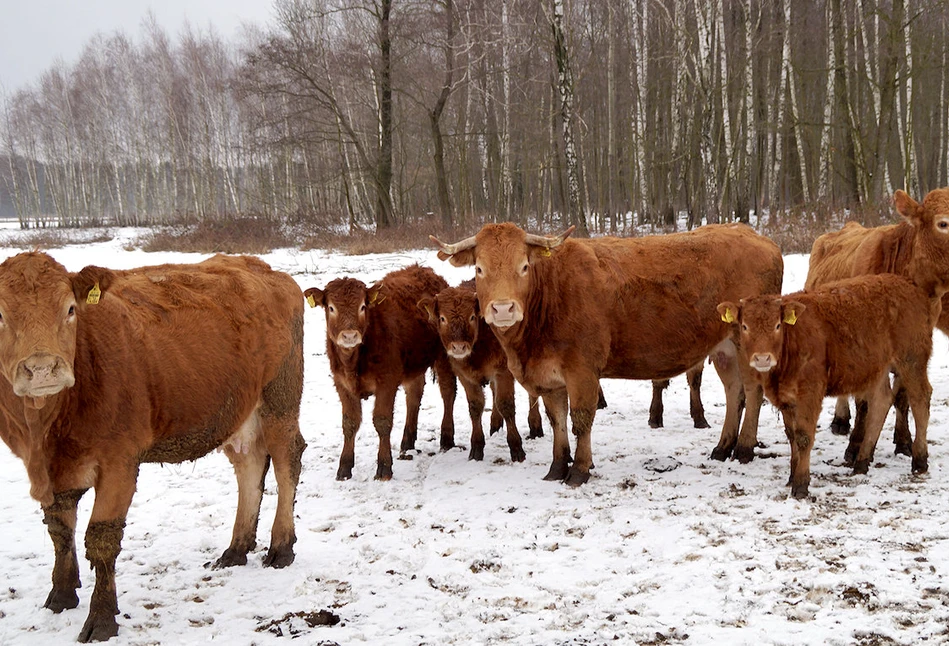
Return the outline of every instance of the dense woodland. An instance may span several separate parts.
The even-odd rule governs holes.
[[[188,27],[173,36],[146,18],[139,34],[102,34],[89,41],[79,59],[54,66],[29,85],[0,93],[0,182],[23,225],[151,224],[241,216],[375,230],[424,221],[443,228],[469,228],[487,220],[512,220],[538,226],[577,223],[581,230],[613,230],[635,224],[667,225],[684,212],[690,222],[747,219],[750,213],[823,212],[880,205],[899,187],[916,197],[949,181],[949,0],[275,0],[273,22],[247,30],[237,43]]]

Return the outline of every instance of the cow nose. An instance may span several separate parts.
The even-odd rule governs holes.
[[[345,347],[352,347],[361,344],[361,333],[357,330],[345,330],[340,333],[338,338],[339,344]]]
[[[491,304],[493,314],[497,318],[506,319],[513,318],[514,312],[514,305],[513,301],[496,301]]]
[[[467,355],[470,351],[468,343],[463,341],[454,341],[450,343],[449,354],[455,357],[462,357]]]
[[[23,367],[28,378],[32,380],[42,380],[54,376],[59,363],[59,358],[49,354],[37,354],[32,356],[23,362]]]
[[[771,369],[774,365],[773,355],[770,353],[753,353],[751,359],[751,367],[761,372],[765,372]]]

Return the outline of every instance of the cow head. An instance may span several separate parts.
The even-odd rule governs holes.
[[[477,235],[454,244],[443,244],[431,235],[432,240],[441,247],[437,257],[443,260],[447,259],[455,266],[475,265],[476,287],[482,313],[486,321],[493,326],[502,330],[510,328],[523,320],[525,315],[525,304],[531,288],[532,274],[531,265],[540,259],[550,256],[551,250],[559,246],[574,230],[573,225],[560,235],[550,237],[528,234],[513,223],[486,224]]]
[[[940,188],[929,192],[921,204],[912,199],[906,192],[899,190],[895,191],[894,200],[896,208],[906,221],[916,229],[913,257],[907,269],[908,276],[921,287],[929,291],[943,294],[949,287],[949,188]]]
[[[317,288],[306,289],[304,294],[308,303],[313,307],[319,305],[325,309],[327,337],[328,341],[344,351],[351,350],[362,344],[369,324],[369,311],[384,300],[383,285],[379,283],[369,288],[361,281],[351,278],[339,278],[330,282],[324,290]]]
[[[469,356],[478,338],[480,307],[475,291],[462,288],[446,288],[433,297],[427,296],[419,301],[418,306],[427,315],[429,322],[436,326],[442,343],[448,355],[455,359],[463,359]]]
[[[717,309],[723,321],[739,326],[740,335],[739,348],[740,355],[753,369],[761,373],[766,373],[777,367],[783,352],[786,325],[794,325],[806,308],[799,301],[768,295],[743,300],[737,305],[729,301],[719,303]]]
[[[11,386],[16,397],[27,397],[35,408],[42,408],[46,399],[75,384],[74,363],[76,354],[78,321],[85,307],[94,306],[112,281],[110,270],[90,266],[75,274],[67,272],[63,266],[44,253],[30,252],[14,256],[0,264],[0,371]]]

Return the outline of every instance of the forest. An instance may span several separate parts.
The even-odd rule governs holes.
[[[917,198],[949,181],[949,0],[274,0],[273,18],[228,43],[213,31],[185,27],[174,36],[146,17],[138,34],[101,33],[88,42],[78,60],[59,63],[26,86],[0,93],[0,187],[22,226],[151,225],[245,217],[376,232],[407,224],[469,230],[483,222],[509,220],[541,228],[577,224],[580,234],[689,223],[747,220],[758,214],[801,214],[820,220],[835,212],[889,212],[892,192],[901,187]]]

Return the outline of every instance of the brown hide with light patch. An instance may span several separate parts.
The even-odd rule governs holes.
[[[939,301],[902,276],[883,274],[836,281],[820,288],[779,297],[763,296],[719,304],[722,319],[732,320],[740,331],[739,353],[747,380],[756,380],[762,384],[766,397],[782,412],[791,446],[791,484],[793,497],[807,497],[809,480],[809,457],[824,396],[855,395],[868,406],[865,426],[852,439],[847,453],[856,473],[867,473],[872,451],[891,402],[888,375],[890,368],[898,370],[903,377],[918,430],[913,447],[913,472],[927,470],[926,433],[931,390],[926,372],[932,348],[932,329],[938,315]]]
[[[443,245],[439,255],[457,265],[475,265],[477,291],[482,313],[495,331],[507,355],[509,368],[530,393],[543,395],[555,434],[554,459],[547,479],[565,479],[570,485],[583,484],[593,462],[588,433],[595,413],[599,378],[663,379],[685,372],[729,339],[730,329],[714,316],[716,306],[727,293],[737,298],[780,290],[784,264],[778,247],[745,225],[708,225],[691,232],[641,238],[598,238],[587,240],[537,239],[510,223],[485,225],[475,237],[452,245]],[[720,446],[737,434],[741,387],[736,366],[725,358],[721,364],[731,373],[730,411]],[[578,436],[575,460],[568,470],[569,450],[565,428],[568,395],[574,431]],[[756,409],[750,425],[757,426]]]
[[[303,379],[303,297],[295,281],[254,258],[218,256],[196,265],[167,265],[115,272],[93,266],[71,274],[44,253],[14,255],[0,266],[0,436],[27,465],[32,495],[42,503],[56,551],[52,590],[45,606],[57,611],[76,606],[79,583],[74,544],[76,504],[85,489],[95,488],[95,502],[86,535],[87,553],[96,571],[96,590],[80,640],[105,639],[116,634],[114,569],[126,513],[133,495],[139,463],[149,461],[175,462],[193,460],[222,445],[234,464],[241,493],[232,541],[218,565],[246,563],[246,554],[254,547],[262,479],[272,456],[281,494],[266,565],[284,566],[293,561],[293,502],[305,444],[298,430],[298,415]],[[23,377],[39,357],[55,357],[37,387]],[[101,294],[96,305],[85,301],[96,285]],[[239,437],[240,452],[231,447],[231,436]]]
[[[379,437],[376,479],[387,480],[392,477],[391,435],[395,397],[400,384],[406,389],[407,417],[401,445],[401,457],[410,459],[409,451],[415,448],[418,417],[426,371],[434,366],[445,408],[441,431],[441,449],[446,450],[454,446],[452,410],[455,394],[455,379],[437,334],[416,306],[426,296],[431,297],[449,285],[430,269],[414,265],[385,275],[381,281],[370,287],[356,279],[346,277],[333,280],[324,289],[310,288],[304,291],[309,302],[324,307],[326,317],[327,353],[336,388],[341,402],[344,443],[337,475],[338,480],[351,479],[354,463],[355,437],[362,420],[361,400],[374,395],[373,423]]]

